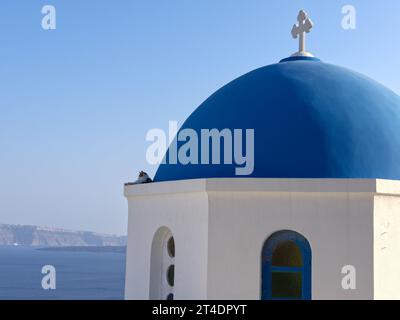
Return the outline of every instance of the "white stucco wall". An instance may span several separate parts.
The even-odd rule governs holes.
[[[375,297],[393,296],[395,288],[393,282],[376,280],[385,277],[386,265],[400,254],[397,237],[393,231],[388,242],[396,241],[389,256],[381,257],[377,252],[377,225],[386,219],[388,212],[395,212],[400,206],[398,194],[387,195],[394,188],[393,183],[382,180],[324,179],[202,179],[127,186],[125,190],[129,206],[129,227],[126,279],[126,299],[149,299],[149,289],[151,243],[156,230],[162,226],[168,227],[174,235],[176,248],[175,299],[259,299],[261,282],[261,251],[265,240],[273,233],[280,230],[294,230],[306,237],[312,248],[312,299],[371,299]],[[350,264],[357,268],[357,290],[345,290],[341,287],[342,267]],[[400,235],[400,221],[393,213],[390,219],[392,228]],[[393,182],[398,187],[399,182]],[[382,285],[377,287],[377,281]],[[374,265],[376,270],[374,279]]]
[[[180,183],[177,189],[175,183],[132,186],[125,188],[125,194],[128,198],[129,211],[128,224],[128,242],[126,272],[125,295],[126,299],[149,299],[151,247],[153,238],[156,232],[161,226],[165,226],[171,230],[175,240],[175,288],[174,293],[175,299],[206,299],[207,254],[208,202],[206,193],[191,188],[190,183]]]
[[[261,289],[261,250],[266,239],[276,231],[289,229],[300,233],[307,238],[312,248],[312,299],[371,299],[373,295],[373,282],[372,265],[373,253],[371,249],[373,245],[372,227],[373,200],[370,193],[347,192],[345,187],[341,193],[337,191],[345,186],[340,181],[332,192],[323,191],[325,182],[316,182],[306,186],[313,188],[306,191],[303,186],[293,186],[293,190],[298,188],[299,192],[274,190],[260,191],[252,191],[210,192],[209,237],[208,296],[211,300],[223,297],[229,299],[260,299]],[[357,290],[346,291],[341,288],[342,267],[349,264],[356,266],[358,285]],[[335,187],[335,182],[331,181],[331,187]]]
[[[375,290],[374,299],[400,299],[400,196],[400,183],[396,181],[387,181],[379,180],[378,183],[377,193],[374,198],[374,288]]]

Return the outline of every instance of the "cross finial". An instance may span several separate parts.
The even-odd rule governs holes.
[[[300,10],[300,11],[297,18],[298,22],[298,25],[294,24],[291,33],[293,38],[295,39],[299,37],[299,51],[293,54],[292,56],[311,56],[312,58],[312,54],[306,52],[305,43],[306,37],[306,33],[309,33],[313,26],[313,22],[308,18],[308,14],[303,10]]]

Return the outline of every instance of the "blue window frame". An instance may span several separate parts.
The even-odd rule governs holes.
[[[273,233],[265,242],[262,251],[262,288],[261,298],[264,300],[311,300],[311,248],[307,239],[297,232],[286,230]]]

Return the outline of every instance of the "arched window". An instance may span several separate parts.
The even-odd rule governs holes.
[[[155,233],[152,244],[150,275],[150,294],[149,298],[155,300],[174,300],[175,272],[175,241],[171,231],[166,227],[162,227]]]
[[[262,250],[262,293],[261,295],[263,300],[276,299],[302,299],[307,300],[311,299],[311,248],[307,240],[299,233],[285,230],[277,232],[270,236],[266,241]]]

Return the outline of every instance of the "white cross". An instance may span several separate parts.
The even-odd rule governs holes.
[[[299,51],[292,55],[295,56],[313,56],[309,53],[305,51],[305,45],[306,33],[309,33],[313,26],[313,22],[308,17],[307,13],[303,10],[301,10],[298,15],[297,19],[298,21],[298,25],[294,24],[291,33],[293,38],[295,39],[299,36]]]

